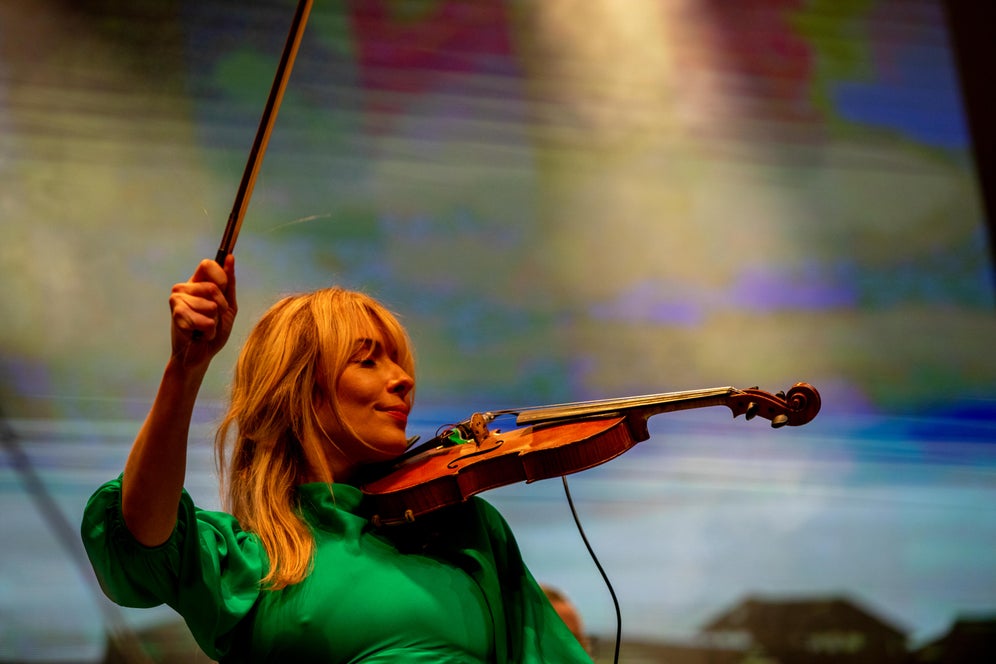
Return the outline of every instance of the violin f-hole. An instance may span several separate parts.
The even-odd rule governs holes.
[[[493,452],[503,445],[504,441],[499,439],[495,443],[494,445],[485,449],[478,446],[478,448],[471,452],[462,455],[448,462],[446,467],[451,470],[457,469],[464,460],[491,453]]]

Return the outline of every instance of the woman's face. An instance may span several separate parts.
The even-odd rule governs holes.
[[[389,460],[403,453],[408,445],[405,431],[411,405],[410,396],[415,382],[387,351],[381,332],[374,332],[367,338],[357,340],[353,353],[340,376],[334,392],[343,421],[339,421],[329,403],[325,400],[318,409],[320,423],[345,458],[341,459],[340,472],[361,464]]]

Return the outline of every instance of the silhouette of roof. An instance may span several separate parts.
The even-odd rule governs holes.
[[[956,662],[983,661],[996,661],[996,615],[975,617],[960,617],[943,636],[917,649],[913,654],[912,661],[922,664],[946,664]]]
[[[787,634],[820,630],[857,631],[864,633],[872,633],[905,640],[906,634],[901,628],[880,617],[851,598],[831,597],[822,598],[796,598],[784,599],[748,597],[732,608],[718,615],[703,626],[703,631],[710,632],[739,630],[752,633],[761,641],[766,634]]]

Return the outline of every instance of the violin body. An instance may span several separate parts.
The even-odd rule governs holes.
[[[772,395],[753,388],[744,391],[730,387],[592,402],[476,414],[395,463],[384,475],[361,486],[376,526],[409,523],[422,514],[464,501],[475,494],[506,485],[568,475],[595,467],[619,456],[648,437],[647,419],[657,413],[726,404],[736,417],[743,414],[749,419],[759,415],[771,421],[773,427],[802,425],[812,420],[820,410],[820,396],[813,386],[801,382],[784,394]],[[487,423],[504,414],[517,414],[517,424],[530,424],[504,433],[487,428]]]
[[[362,490],[373,504],[375,525],[391,525],[413,521],[415,517],[445,506],[459,503],[482,491],[521,482],[530,482],[574,473],[594,467],[624,453],[638,441],[620,428],[626,418],[620,417],[584,420],[553,426],[531,426],[504,433],[496,432],[480,446],[471,440],[438,447],[406,460],[386,476],[363,486]],[[564,435],[574,441],[568,447],[562,444]]]

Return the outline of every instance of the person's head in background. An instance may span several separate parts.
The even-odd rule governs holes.
[[[582,618],[571,600],[561,590],[547,584],[540,584],[542,589],[561,618],[577,639],[590,654],[591,646],[590,640],[585,631]]]

